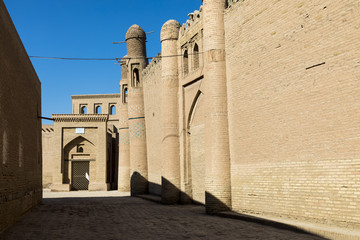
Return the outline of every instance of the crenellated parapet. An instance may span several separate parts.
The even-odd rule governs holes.
[[[160,53],[155,57],[154,57],[150,63],[148,65],[142,72],[142,75],[144,79],[147,75],[151,74],[151,71],[152,73],[156,65],[157,66],[161,61],[161,53]]]
[[[189,18],[180,28],[180,36],[182,36],[187,32],[191,30],[192,26],[196,25],[196,24],[202,20],[202,12],[203,6],[200,6],[200,9],[188,14]]]

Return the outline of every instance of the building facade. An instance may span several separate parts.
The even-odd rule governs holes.
[[[117,189],[118,167],[118,144],[117,135],[118,115],[116,111],[116,107],[119,101],[119,94],[107,94],[103,95],[76,95],[72,96],[73,108],[73,114],[53,114],[54,125],[42,125],[43,155],[44,159],[43,166],[43,187],[56,191],[84,190],[99,191],[105,191],[113,189]]]
[[[359,34],[360,6],[356,0],[337,2],[324,0],[317,3],[285,0],[264,2],[244,1],[205,0],[200,9],[189,14],[189,20],[181,26],[176,20],[170,20],[163,25],[160,38],[162,45],[161,53],[148,64],[146,53],[146,35],[139,25],[133,25],[126,34],[127,54],[121,61],[122,69],[118,107],[118,123],[117,130],[119,135],[118,186],[119,191],[130,191],[132,195],[152,194],[160,195],[164,204],[199,202],[205,204],[207,213],[213,213],[232,210],[236,212],[292,219],[355,230],[360,229],[360,216],[357,211],[360,204],[360,152],[357,148],[360,129],[358,122],[359,113],[360,71],[359,65],[360,45]]]

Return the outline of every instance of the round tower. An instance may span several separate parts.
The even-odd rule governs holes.
[[[206,166],[205,173],[205,187],[206,191],[205,200],[206,209],[207,213],[214,213],[231,209],[230,160],[228,123],[227,100],[226,72],[225,51],[225,37],[224,18],[225,0],[204,0],[204,14],[203,12],[204,30],[203,44],[205,53],[204,60],[204,66],[205,68],[204,75],[206,83],[206,92],[205,96],[207,107],[205,125],[205,162]]]
[[[166,113],[162,118],[162,202],[166,204],[173,204],[179,202],[180,196],[180,183],[179,134],[178,98],[178,89],[179,85],[178,72],[178,57],[164,57],[162,60],[162,111]],[[162,56],[173,56],[177,55],[177,42],[179,35],[180,24],[174,20],[168,20],[163,26],[161,30]]]
[[[142,77],[142,70],[147,66],[148,62],[146,56],[146,35],[143,29],[139,25],[134,25],[129,28],[126,34],[127,54],[129,59],[127,63],[128,73],[127,77],[128,81],[128,116],[129,132],[130,154],[130,173],[131,183],[130,187],[132,195],[146,194],[148,191],[148,171],[147,162],[146,139],[145,120]]]
[[[127,63],[128,59],[127,55],[122,58],[120,63],[121,67],[121,73],[120,90],[121,96],[119,120],[119,149],[118,184],[118,191],[125,192],[130,192],[130,161],[129,138],[129,133],[128,110],[128,78],[127,80],[128,72],[128,68]]]

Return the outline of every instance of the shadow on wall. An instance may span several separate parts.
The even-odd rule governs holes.
[[[153,195],[161,197],[161,202],[165,204],[194,204],[203,205],[205,204],[193,200],[192,196],[186,193],[177,187],[170,181],[162,176],[162,186],[156,183],[150,182],[138,172],[134,172],[131,177],[131,183],[130,181],[131,189],[131,196],[135,196],[147,194]],[[205,192],[206,200],[206,212],[209,214],[214,214],[218,212],[231,211],[231,208],[224,203],[209,192]],[[150,190],[156,190],[154,191]]]
[[[148,180],[142,176],[139,172],[134,172],[131,177],[130,182],[131,196],[141,195],[144,194],[148,194],[148,189],[149,183],[148,185]]]
[[[160,196],[162,204],[192,204],[205,205],[192,199],[192,196],[182,191],[167,179],[162,176],[162,186],[156,183],[150,182],[138,172],[134,172],[131,177],[131,183],[130,181],[131,189],[131,196],[135,196],[148,194],[153,195]],[[231,208],[224,203],[209,192],[205,192],[206,202],[205,206],[207,214],[214,214],[220,212],[231,211]],[[156,189],[156,193],[149,190],[151,189]]]

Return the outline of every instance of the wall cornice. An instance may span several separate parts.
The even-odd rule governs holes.
[[[106,114],[53,114],[52,117],[54,120],[54,122],[104,122],[108,121],[109,116]]]

